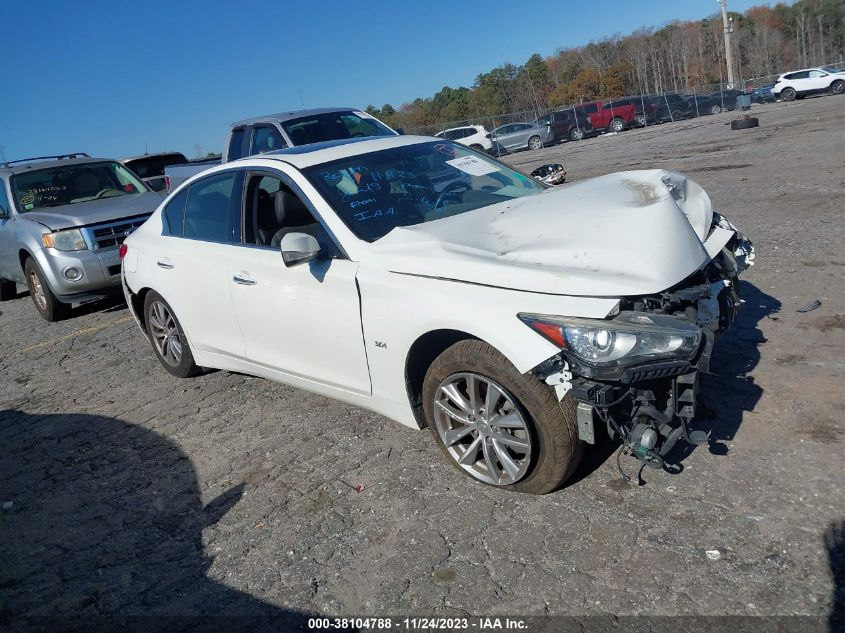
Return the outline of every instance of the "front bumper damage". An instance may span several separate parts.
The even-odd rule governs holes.
[[[580,439],[591,444],[596,443],[596,429],[604,427],[610,437],[622,442],[616,460],[623,478],[628,479],[618,459],[624,453],[642,461],[642,467],[672,469],[667,456],[680,439],[694,445],[709,443],[709,437],[705,432],[693,429],[701,374],[708,373],[715,340],[734,320],[743,302],[739,294],[738,275],[753,264],[754,252],[752,243],[723,217],[715,214],[713,226],[734,231],[734,235],[708,264],[674,287],[654,295],[624,298],[617,309],[665,315],[693,324],[702,330],[701,344],[693,358],[635,364],[609,372],[580,361],[565,351],[536,367],[534,371],[556,390],[558,398],[570,397],[575,401]]]

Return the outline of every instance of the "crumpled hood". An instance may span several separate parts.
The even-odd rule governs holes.
[[[41,223],[54,231],[69,228],[107,222],[133,216],[152,213],[166,197],[160,193],[150,192],[124,195],[54,207],[49,207],[43,210],[26,212],[20,216],[25,219]]]
[[[398,228],[373,244],[373,254],[388,271],[440,278],[520,290],[562,295],[618,297],[656,293],[677,283],[711,260],[703,244],[710,230],[713,214],[710,199],[699,185],[681,174],[658,169],[615,173],[416,226]]]

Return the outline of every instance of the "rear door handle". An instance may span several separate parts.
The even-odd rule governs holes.
[[[157,261],[157,266],[164,269],[173,269],[174,265],[168,260],[165,259],[161,259]]]
[[[256,281],[244,275],[237,274],[232,277],[234,282],[238,284],[243,285],[251,286],[256,285]]]

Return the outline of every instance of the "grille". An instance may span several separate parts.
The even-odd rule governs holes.
[[[122,244],[126,237],[135,230],[148,219],[149,215],[145,215],[106,224],[95,225],[89,228],[92,237],[95,244],[95,250],[102,250],[116,248]]]

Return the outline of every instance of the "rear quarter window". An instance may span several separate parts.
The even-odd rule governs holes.
[[[162,214],[163,234],[173,236],[182,237],[184,230],[184,218],[186,203],[188,196],[188,187],[184,188],[169,201],[163,210]]]

